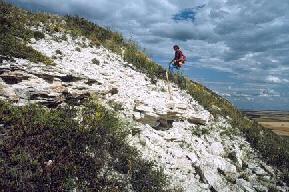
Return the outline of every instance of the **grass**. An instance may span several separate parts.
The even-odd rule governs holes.
[[[48,110],[42,107],[36,105],[21,107],[15,107],[4,101],[0,101],[0,175],[0,188],[9,191],[63,191],[76,189],[82,191],[125,191],[129,182],[135,191],[164,191],[163,189],[166,184],[166,178],[160,170],[152,170],[153,164],[149,162],[145,162],[138,157],[138,153],[131,147],[126,144],[125,138],[128,133],[122,122],[117,118],[113,112],[107,110],[96,102],[92,101],[86,103],[80,112],[71,106],[61,109]],[[110,176],[107,166],[114,172],[126,175],[125,180]],[[78,122],[76,114],[81,114],[82,118],[82,122]]]
[[[19,58],[28,59],[34,62],[42,62],[46,64],[53,64],[53,61],[49,58],[43,55],[31,47],[26,44],[32,38],[39,39],[45,36],[40,32],[34,32],[26,28],[24,24],[28,22],[28,18],[24,11],[20,11],[16,8],[10,5],[0,1],[0,24],[1,22],[0,29],[0,54],[4,56],[14,57]]]
[[[204,128],[199,126],[193,129],[192,130],[192,134],[197,136],[200,137],[203,135],[207,135],[211,132],[210,131],[208,128]]]

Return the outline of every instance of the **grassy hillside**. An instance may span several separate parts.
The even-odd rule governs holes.
[[[52,60],[35,50],[31,47],[26,45],[29,40],[33,37],[37,39],[44,38],[44,34],[38,32],[34,32],[29,29],[26,24],[30,22],[29,18],[29,14],[3,2],[4,1],[0,1],[0,54],[4,56],[14,57],[28,59],[34,62],[42,62],[48,64],[53,64]]]
[[[12,6],[6,4],[1,2],[1,41],[0,54],[10,57],[17,57],[26,58],[36,62],[43,62],[49,64],[54,63],[50,59],[42,55],[25,44],[32,38],[43,38],[44,34],[40,32],[34,32],[28,28],[34,26],[42,26],[47,33],[61,32],[70,34],[74,36],[84,36],[90,39],[92,43],[91,45],[97,46],[102,45],[111,50],[117,53],[121,53],[121,48],[125,48],[125,53],[124,57],[126,61],[135,65],[138,70],[145,73],[151,78],[152,82],[157,78],[165,79],[165,70],[159,65],[148,59],[146,55],[140,51],[135,43],[126,40],[119,34],[98,26],[82,18],[66,16],[62,18],[56,16],[41,14],[36,14],[20,10]],[[225,134],[243,134],[251,144],[260,154],[264,160],[274,166],[277,166],[283,173],[284,180],[289,184],[289,141],[275,134],[270,130],[264,128],[255,122],[248,119],[229,102],[197,82],[194,82],[186,77],[179,75],[170,75],[170,80],[186,91],[210,112],[216,116],[220,115],[225,116],[229,116],[232,126],[235,128]]]

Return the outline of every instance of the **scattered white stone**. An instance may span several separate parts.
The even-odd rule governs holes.
[[[211,154],[215,155],[220,156],[224,155],[224,149],[222,143],[218,142],[216,142],[212,143],[208,148],[208,150]]]

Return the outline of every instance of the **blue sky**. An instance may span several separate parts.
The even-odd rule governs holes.
[[[283,0],[272,1],[266,0],[173,0],[128,0],[124,1],[114,0],[7,0],[20,6],[37,11],[44,11],[64,14],[79,15],[103,26],[107,26],[116,31],[123,33],[126,37],[137,41],[150,57],[164,66],[170,61],[173,55],[172,45],[176,44],[180,45],[189,60],[183,69],[184,73],[193,79],[202,83],[230,100],[241,109],[256,109],[289,110],[289,0]]]

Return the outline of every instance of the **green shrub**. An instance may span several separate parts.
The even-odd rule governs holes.
[[[42,107],[35,106],[15,107],[6,102],[0,101],[0,131],[1,135],[0,146],[0,188],[9,191],[63,191],[76,189],[83,191],[124,191],[128,181],[133,187],[141,191],[149,191],[162,190],[166,183],[165,177],[161,171],[156,171],[152,170],[152,164],[145,162],[138,158],[137,152],[131,147],[126,144],[125,138],[128,133],[123,127],[123,123],[116,118],[114,113],[107,110],[96,102],[87,102],[81,113],[83,122],[79,123],[75,118],[78,111],[71,106],[63,109],[58,109],[48,110]],[[127,174],[129,180],[121,180],[101,174],[107,165],[111,169],[121,174]]]
[[[95,58],[93,58],[92,61],[93,64],[99,65],[100,63],[100,61]]]
[[[63,54],[58,48],[56,51],[56,54],[62,55]]]
[[[45,37],[44,33],[43,33],[39,31],[34,31],[33,34],[34,38],[37,40],[45,38]]]

